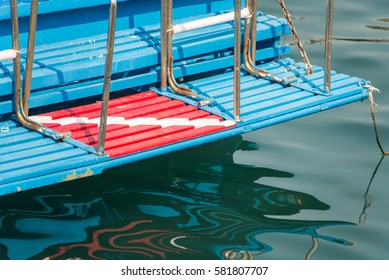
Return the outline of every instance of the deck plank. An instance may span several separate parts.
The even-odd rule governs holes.
[[[3,173],[15,170],[20,170],[21,168],[25,169],[26,168],[33,168],[34,166],[38,166],[49,163],[54,162],[54,163],[62,159],[68,159],[70,160],[75,157],[88,154],[86,151],[80,149],[76,149],[72,148],[74,149],[56,151],[49,154],[48,153],[41,155],[33,157],[23,158],[24,159],[15,158],[15,160],[6,164],[2,164],[0,167],[0,172]]]
[[[2,184],[13,182],[20,180],[25,180],[29,178],[38,178],[44,175],[51,174],[68,170],[72,170],[76,168],[90,165],[91,166],[97,162],[98,162],[98,156],[91,154],[86,154],[81,156],[72,158],[68,158],[56,161],[53,161],[39,165],[34,166],[25,168],[24,167],[14,170],[7,172],[2,173],[0,179],[0,190]]]
[[[32,141],[25,141],[21,143],[14,143],[0,147],[0,154],[1,156],[12,153],[16,152],[29,150],[56,143],[53,139],[49,138],[41,138],[37,140],[35,139]]]
[[[60,152],[73,149],[75,148],[71,145],[67,143],[51,143],[50,145],[46,145],[35,148],[32,148],[27,152],[24,150],[6,154],[1,156],[0,161],[0,172],[2,169],[2,164],[15,162],[16,166],[18,163],[17,164],[18,161],[21,167],[22,165],[19,161],[37,157],[45,155],[50,155],[55,152]]]

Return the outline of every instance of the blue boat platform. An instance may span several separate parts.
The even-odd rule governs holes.
[[[145,6],[136,5],[135,1],[117,1],[126,9],[134,8],[139,17],[134,16],[130,22],[124,13],[119,14],[115,42],[111,88],[111,98],[108,113],[107,152],[102,155],[96,152],[96,131],[100,118],[94,113],[100,108],[98,96],[102,93],[107,19],[84,22],[83,34],[69,34],[69,30],[78,26],[70,24],[49,29],[53,14],[57,15],[57,7],[50,8],[52,0],[43,2],[41,35],[50,43],[38,42],[35,51],[31,97],[29,102],[31,119],[60,132],[70,130],[73,136],[57,141],[22,126],[13,115],[13,66],[11,60],[0,64],[0,188],[0,196],[100,174],[107,169],[245,133],[365,99],[368,95],[364,79],[331,71],[331,92],[324,92],[324,70],[318,66],[313,66],[314,74],[306,74],[306,65],[287,57],[291,46],[280,44],[282,37],[290,33],[286,20],[258,13],[257,30],[258,37],[256,59],[260,68],[281,79],[292,79],[291,83],[285,84],[252,76],[242,68],[240,79],[240,119],[234,119],[233,81],[233,25],[229,22],[208,28],[177,34],[173,40],[174,74],[181,84],[199,95],[194,99],[175,93],[171,89],[161,90],[159,86],[160,72],[160,27],[150,15],[160,16],[154,0],[145,0]],[[227,1],[214,1],[211,7],[207,1],[194,1],[192,11],[186,11],[184,1],[177,1],[181,14],[176,23],[185,22],[187,17],[199,19],[215,15],[222,8],[231,9]],[[66,8],[67,14],[96,12],[95,17],[107,17],[107,4],[97,0],[94,7],[91,1],[87,0]],[[0,28],[6,26],[8,19],[4,7],[0,6]],[[200,107],[199,100],[213,100],[208,104]],[[10,44],[10,37],[3,36],[4,44]],[[21,58],[25,57],[26,49],[21,49]],[[62,33],[52,38],[54,30]],[[22,42],[27,39],[25,32],[21,37]],[[97,23],[99,28],[89,29]]]

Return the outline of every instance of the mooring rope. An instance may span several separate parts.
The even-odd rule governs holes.
[[[365,84],[363,87],[367,89],[368,96],[370,103],[370,110],[372,118],[375,135],[377,144],[383,156],[384,155],[389,155],[389,152],[386,152],[383,148],[380,141],[378,132],[376,120],[375,115],[379,108],[378,104],[374,101],[374,98],[373,93],[376,92],[380,93],[380,90],[374,87],[369,84]]]

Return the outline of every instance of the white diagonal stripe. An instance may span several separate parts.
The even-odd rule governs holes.
[[[207,118],[190,120],[187,118],[170,118],[158,119],[154,118],[142,117],[131,119],[126,119],[122,117],[107,117],[107,125],[112,125],[116,124],[121,125],[135,126],[146,125],[157,125],[163,128],[177,125],[184,126],[192,126],[198,128],[208,126],[222,126],[227,127],[235,125],[235,121],[229,120],[221,121],[215,118]],[[61,118],[53,120],[51,116],[44,116],[32,116],[31,119],[40,123],[53,123],[60,124],[61,126],[75,123],[84,124],[95,124],[100,125],[100,118],[96,118],[90,119],[86,117],[71,117]]]

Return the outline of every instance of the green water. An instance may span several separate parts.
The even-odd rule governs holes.
[[[246,134],[242,138],[238,137],[111,170],[103,175],[38,190],[0,198],[0,259],[42,259],[46,258],[117,259],[215,259],[238,258],[271,259],[389,259],[389,187],[388,180],[389,160],[382,157],[376,143],[369,108],[369,101],[364,101]],[[337,0],[335,4],[333,55],[333,67],[336,71],[368,79],[383,92],[374,96],[379,108],[376,117],[382,145],[389,151],[389,56],[389,8],[385,0],[355,1]],[[312,64],[323,65],[323,44],[326,1],[291,0],[287,3]],[[260,3],[260,9],[274,15],[281,15],[277,0]],[[294,50],[291,56],[299,60],[298,51]]]

